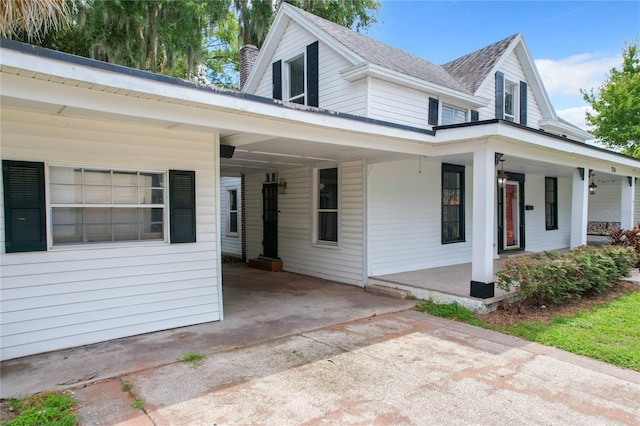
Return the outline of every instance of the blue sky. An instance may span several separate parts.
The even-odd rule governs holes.
[[[378,24],[368,32],[369,36],[422,57],[432,62],[442,64],[521,31],[537,66],[553,105],[560,116],[584,128],[584,114],[586,106],[578,89],[597,88],[606,78],[607,73],[613,66],[620,67],[623,42],[640,38],[640,1],[480,1],[382,0],[382,7],[377,16]]]

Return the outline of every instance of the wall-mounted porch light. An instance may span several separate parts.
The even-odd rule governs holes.
[[[497,183],[499,188],[502,189],[506,186],[506,181],[507,183],[508,176],[504,171],[504,159],[500,159],[501,167],[501,169],[497,177]]]
[[[595,174],[591,171],[590,172],[591,182],[589,186],[588,187],[589,193],[590,195],[594,195],[596,192],[597,186],[594,182],[594,178]]]
[[[287,183],[284,178],[280,178],[278,182],[278,193],[280,194],[284,194],[286,193]]]

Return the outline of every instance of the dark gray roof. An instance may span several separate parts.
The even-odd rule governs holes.
[[[369,62],[398,72],[465,93],[472,94],[466,85],[457,80],[441,66],[430,62],[410,53],[378,41],[345,27],[319,17],[296,7],[296,10],[330,36],[353,52]]]
[[[500,41],[447,63],[442,66],[446,71],[464,85],[469,93],[475,93],[495,64],[518,34],[515,34]]]

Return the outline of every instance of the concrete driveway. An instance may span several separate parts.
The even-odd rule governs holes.
[[[224,264],[223,272],[224,321],[203,324],[141,335],[6,361],[0,364],[1,383],[0,397],[27,395],[47,389],[64,389],[172,363],[185,352],[197,352],[211,354],[348,321],[411,308],[415,302],[373,295],[357,287],[285,272],[272,273],[250,268],[243,264]]]
[[[68,351],[66,360],[47,366],[36,362],[21,376],[51,376],[49,369],[67,370],[62,376],[79,377],[104,364],[115,366],[73,390],[81,403],[82,425],[225,425],[248,424],[285,425],[310,424],[446,424],[552,424],[557,425],[640,424],[640,374],[482,329],[404,309],[410,303],[364,293],[359,289],[321,281],[323,294],[334,286],[342,288],[349,301],[341,309],[360,313],[359,319],[341,320],[344,315],[316,306],[319,295],[290,315],[281,314],[290,334],[268,338],[264,331],[276,329],[267,315],[245,325],[259,330],[230,329],[220,335],[188,327],[154,338],[150,335],[116,341],[93,349],[97,364],[89,353]],[[195,368],[175,361],[182,350],[206,352],[207,358]],[[261,287],[265,292],[256,299],[267,305],[284,297]],[[298,285],[284,292],[286,297],[312,295],[318,286],[301,291]],[[3,388],[16,384],[16,373],[6,376],[3,362]],[[302,328],[300,315],[307,311],[318,319]],[[288,283],[309,278],[284,273]],[[145,403],[143,411],[132,408],[134,398]],[[131,393],[121,391],[125,381],[132,385]],[[334,324],[319,325],[328,316]],[[242,344],[234,345],[233,331]]]

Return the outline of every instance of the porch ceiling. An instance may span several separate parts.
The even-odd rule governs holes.
[[[372,160],[386,158],[392,155],[397,159],[397,154],[390,151],[379,150],[347,146],[343,145],[284,138],[263,136],[254,134],[235,134],[221,138],[221,143],[236,146],[233,158],[227,159],[221,159],[221,175],[229,175],[256,172],[264,172],[331,162],[365,159]]]

